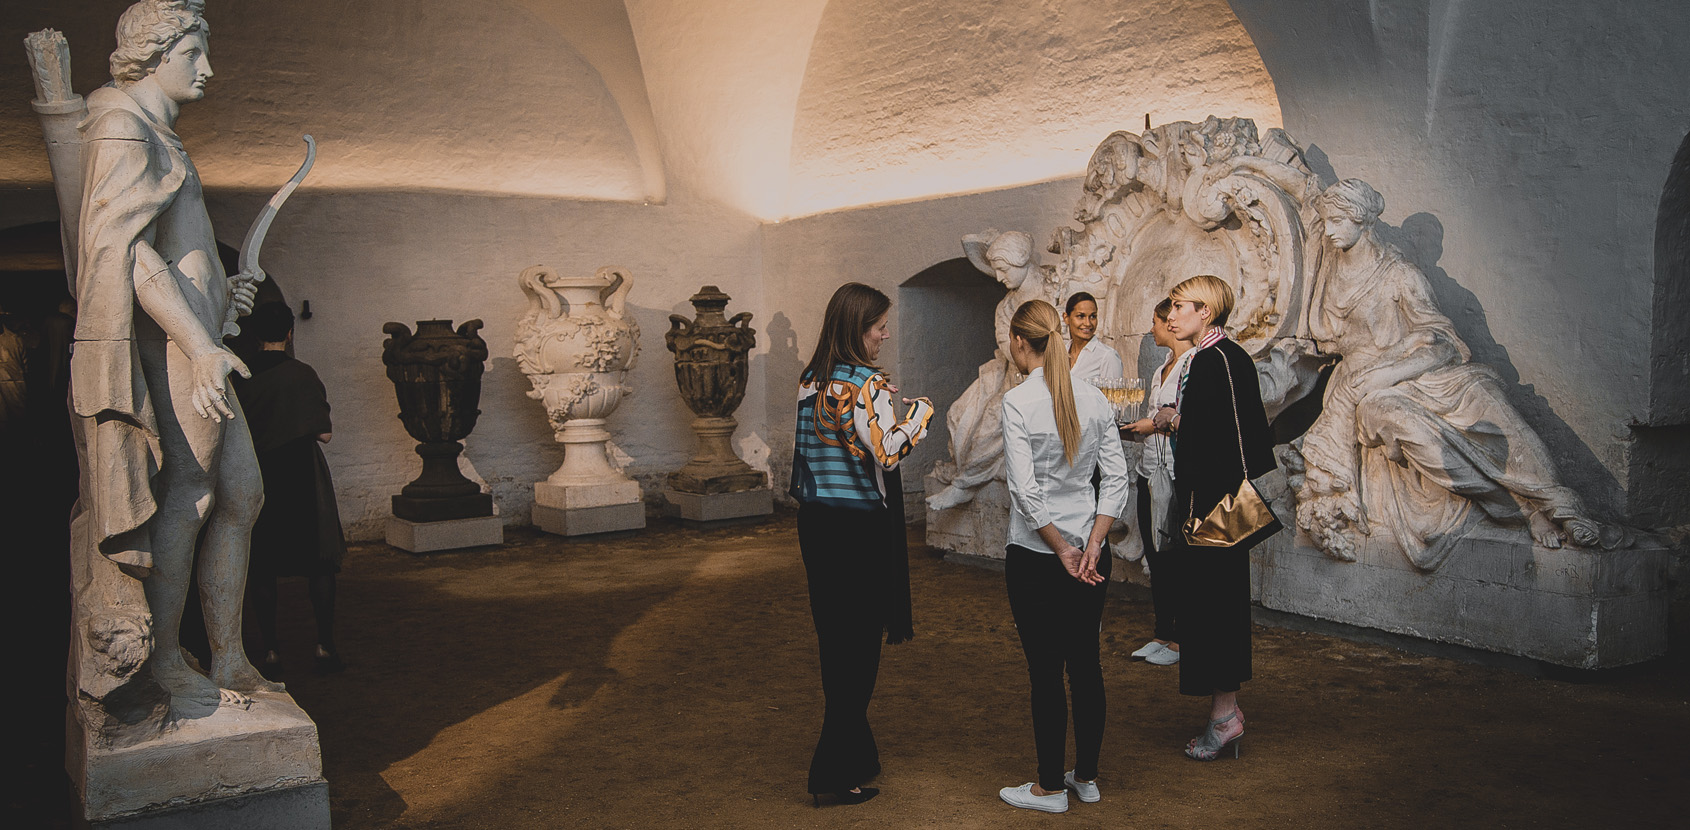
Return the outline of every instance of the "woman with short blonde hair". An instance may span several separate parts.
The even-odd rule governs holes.
[[[1203,733],[1189,742],[1184,753],[1195,760],[1212,761],[1229,745],[1236,751],[1246,723],[1236,700],[1242,683],[1252,678],[1249,550],[1280,528],[1278,521],[1228,547],[1190,544],[1181,529],[1187,518],[1208,516],[1226,496],[1234,494],[1246,478],[1255,479],[1275,469],[1272,433],[1263,407],[1254,361],[1243,348],[1228,338],[1223,326],[1234,305],[1234,291],[1217,277],[1205,275],[1191,278],[1173,288],[1168,322],[1175,338],[1193,344],[1190,362],[1178,385],[1175,405],[1161,408],[1153,420],[1156,428],[1173,428],[1174,493],[1169,556],[1162,559],[1174,565],[1181,694],[1212,697],[1209,722]]]

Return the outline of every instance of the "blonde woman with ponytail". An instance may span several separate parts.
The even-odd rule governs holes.
[[[1127,506],[1128,470],[1111,407],[1098,389],[1071,380],[1068,352],[1060,337],[1061,317],[1051,304],[1035,299],[1019,306],[1011,320],[1010,357],[1028,379],[1003,396],[1002,413],[1005,461],[1012,504],[1005,569],[1009,600],[1029,669],[1038,781],[1000,790],[1000,797],[1012,806],[1049,812],[1066,812],[1070,788],[1085,803],[1101,799],[1096,781],[1105,717],[1105,700],[1098,645],[1101,615],[1111,561],[1106,544],[1107,530]],[[1063,677],[1069,676],[1076,749],[1074,767],[1065,771],[1067,716]],[[1093,490],[1093,472],[1099,473],[1100,486]]]

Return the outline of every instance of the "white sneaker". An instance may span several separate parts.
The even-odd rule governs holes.
[[[1062,813],[1068,810],[1068,795],[1066,790],[1043,796],[1035,795],[1030,791],[1035,784],[1031,782],[1017,787],[1005,787],[1000,790],[1000,798],[1005,802],[1016,807],[1054,813]]]
[[[1067,788],[1072,790],[1081,801],[1087,803],[1097,803],[1101,797],[1099,789],[1095,781],[1089,782],[1078,781],[1074,776],[1074,771],[1070,770],[1065,775],[1064,781]]]
[[[1131,653],[1129,657],[1138,658],[1147,658],[1151,655],[1167,647],[1163,644],[1153,639],[1137,650]]]
[[[1145,658],[1146,662],[1155,665],[1164,666],[1173,665],[1179,662],[1180,656],[1180,652],[1166,646],[1162,646],[1160,650],[1150,655]]]

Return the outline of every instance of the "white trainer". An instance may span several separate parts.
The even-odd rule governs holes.
[[[1133,658],[1146,658],[1155,653],[1166,648],[1165,645],[1153,639],[1129,655]]]
[[[1155,665],[1164,666],[1173,665],[1179,662],[1180,656],[1180,652],[1174,649],[1163,646],[1159,651],[1146,657],[1146,662]]]
[[[1095,803],[1100,801],[1101,796],[1098,786],[1095,781],[1089,782],[1078,781],[1074,775],[1074,771],[1070,770],[1065,775],[1065,784],[1067,788],[1073,790],[1075,794],[1083,803]]]
[[[1054,813],[1066,812],[1069,808],[1067,791],[1063,790],[1046,796],[1035,795],[1031,791],[1035,784],[1031,782],[1017,787],[1005,787],[1000,790],[1000,798],[1005,802],[1015,807]]]

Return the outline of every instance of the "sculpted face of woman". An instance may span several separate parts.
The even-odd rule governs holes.
[[[1364,228],[1360,221],[1338,212],[1324,212],[1322,218],[1322,229],[1324,234],[1338,250],[1350,250],[1360,239]]]
[[[889,329],[889,312],[882,315],[873,322],[863,336],[864,350],[864,355],[870,362],[878,360],[882,345],[891,337]]]
[[[1189,300],[1176,299],[1168,319],[1168,326],[1174,337],[1179,341],[1195,343],[1209,326],[1213,313],[1208,307]]]
[[[1073,311],[1066,315],[1065,320],[1072,339],[1080,343],[1088,343],[1094,338],[1098,322],[1098,310],[1095,302],[1087,300],[1075,304]]]

